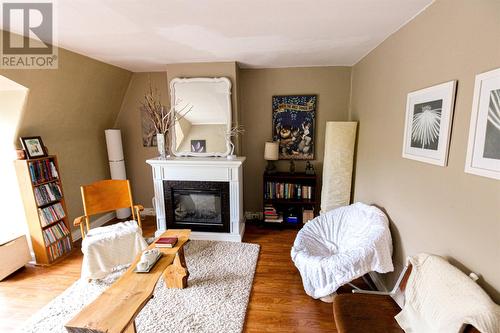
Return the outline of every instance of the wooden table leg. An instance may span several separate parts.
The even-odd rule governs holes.
[[[163,274],[164,280],[167,288],[174,288],[183,289],[187,287],[187,283],[189,275],[185,260],[184,253],[184,249],[180,248],[176,254],[176,256],[172,264],[168,266],[165,270]]]

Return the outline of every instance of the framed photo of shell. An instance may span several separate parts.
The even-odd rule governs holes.
[[[447,160],[454,105],[456,85],[456,81],[450,81],[445,83],[409,93],[407,97],[406,113],[403,146],[402,157],[441,166],[446,166]]]
[[[495,179],[500,179],[500,68],[477,75],[475,81],[473,101],[469,131],[468,146],[466,158],[465,172]]]
[[[272,113],[273,141],[279,142],[279,159],[308,160],[314,160],[315,140],[315,124],[317,95],[292,95],[290,96],[273,96],[272,101]]]

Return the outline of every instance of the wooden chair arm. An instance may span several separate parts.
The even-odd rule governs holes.
[[[136,204],[138,205],[133,205],[133,209],[135,210],[136,215],[136,219],[140,228],[142,228],[142,223],[140,215],[140,212],[144,210],[144,207],[142,205]]]
[[[134,205],[133,208],[138,212],[143,211],[144,209],[144,207],[142,205],[138,204],[136,205]]]
[[[80,216],[74,219],[74,226],[76,227],[82,224],[85,220],[85,216]]]

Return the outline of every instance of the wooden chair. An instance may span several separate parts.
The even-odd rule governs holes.
[[[85,215],[75,218],[74,225],[80,227],[82,238],[82,251],[84,255],[82,262],[82,278],[90,280],[103,278],[117,267],[131,263],[138,253],[142,252],[148,245],[142,236],[140,213],[144,208],[140,205],[134,205],[131,192],[129,180],[102,180],[89,185],[81,186],[82,197]],[[123,208],[131,208],[132,218],[137,222],[137,226],[129,222],[111,225],[98,229],[91,230],[90,220],[91,216]],[[117,255],[108,255],[114,253]]]
[[[140,214],[145,208],[141,205],[134,205],[133,202],[130,184],[129,180],[102,180],[91,184],[81,186],[81,191],[84,210],[85,215],[78,217],[74,220],[74,225],[80,228],[83,240],[90,229],[90,217],[94,215],[108,212],[123,208],[131,208],[132,219],[136,220],[140,228],[142,228]]]

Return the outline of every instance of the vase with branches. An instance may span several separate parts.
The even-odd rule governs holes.
[[[245,131],[244,127],[241,125],[236,125],[227,130],[224,135],[226,141],[230,146],[230,152],[228,156],[227,155],[227,159],[235,159],[237,155],[234,155],[234,151],[235,147],[234,143],[232,142],[232,138],[235,138],[244,133]]]
[[[147,89],[143,99],[140,103],[140,109],[153,126],[156,133],[157,146],[161,158],[165,158],[169,155],[168,151],[170,148],[170,143],[171,129],[175,124],[175,122],[183,118],[192,108],[188,104],[178,110],[176,108],[177,103],[172,107],[168,107],[162,104],[161,99],[161,95],[155,86],[154,88],[150,80],[148,91]]]

